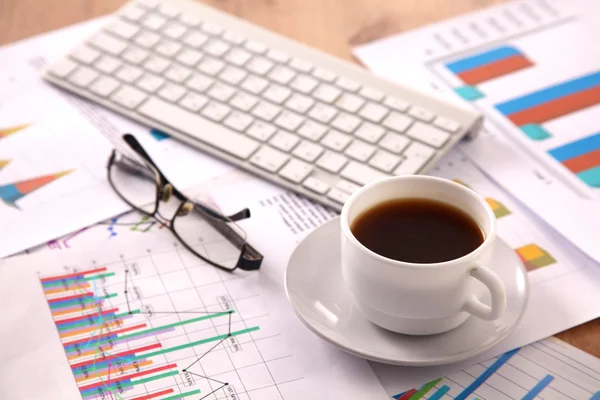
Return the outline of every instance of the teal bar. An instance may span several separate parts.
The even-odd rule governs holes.
[[[520,127],[521,130],[531,139],[537,141],[545,140],[551,137],[551,134],[547,131],[541,126],[536,124],[527,124]]]
[[[474,101],[479,99],[485,97],[483,93],[477,88],[476,87],[467,85],[468,86],[464,86],[460,87],[454,89],[456,93],[460,96],[465,100],[470,101]]]
[[[438,400],[442,398],[450,389],[450,387],[446,385],[444,385],[439,389],[431,396],[430,396],[428,400]]]
[[[577,173],[576,175],[588,185],[596,188],[600,188],[600,166],[599,166]]]
[[[199,394],[202,392],[199,390],[195,390],[188,392],[179,394],[165,398],[161,399],[162,400],[173,400],[180,399],[186,397],[188,397],[194,395]]]

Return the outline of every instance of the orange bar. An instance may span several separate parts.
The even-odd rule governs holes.
[[[68,356],[68,360],[71,361],[81,357],[84,357],[89,355],[93,355],[97,352],[102,351],[112,350],[112,346],[108,344],[106,346],[102,346],[98,347],[91,346],[88,350],[84,351],[79,354]]]
[[[462,72],[457,75],[467,84],[473,85],[522,69],[532,66],[534,64],[522,55],[514,55],[507,58],[469,70]]]
[[[600,149],[596,150],[588,153],[563,161],[563,165],[573,172],[576,173],[587,170],[600,165]]]
[[[79,285],[75,285],[67,286],[66,288],[62,287],[56,287],[58,288],[44,290],[44,293],[47,295],[72,291],[89,288],[90,284],[86,282]]]
[[[92,326],[90,327],[86,327],[72,331],[67,332],[60,334],[60,338],[63,339],[82,334],[96,331],[100,329],[98,326]],[[119,327],[122,325],[122,321],[118,320],[117,321],[113,321],[105,322],[104,324],[104,328]]]
[[[93,373],[86,377],[87,376],[82,376],[78,378],[75,379],[77,383],[92,379],[99,378],[103,376],[107,376],[108,374],[108,369],[104,370],[106,371],[97,372],[99,371],[94,371]],[[137,363],[138,366],[141,367],[147,366],[152,364],[154,362],[150,360],[149,360]],[[123,367],[123,371],[127,371],[135,368],[135,364],[130,364],[132,365],[125,366]],[[114,371],[111,372],[114,374]]]
[[[56,317],[57,316],[59,316],[69,314],[76,312],[83,312],[93,310],[98,310],[99,307],[96,305],[91,305],[83,308],[71,309],[69,309],[52,312],[52,315]]]
[[[600,86],[592,88],[539,105],[507,116],[515,125],[520,126],[532,123],[541,124],[545,122],[568,114],[600,103]]]

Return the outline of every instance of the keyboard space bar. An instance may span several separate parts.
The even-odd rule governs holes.
[[[140,114],[163,125],[173,128],[195,139],[197,139],[209,145],[241,159],[246,159],[259,148],[259,143],[241,134],[229,130],[219,125],[213,123],[193,113],[187,111],[162,100],[152,97],[140,106],[136,111]]]

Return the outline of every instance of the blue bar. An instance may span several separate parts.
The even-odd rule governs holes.
[[[562,162],[581,155],[600,149],[600,132],[584,138],[567,144],[549,151],[549,154],[554,157],[557,161]]]
[[[161,141],[169,138],[169,136],[165,133],[161,131],[154,129],[153,128],[150,132],[150,133],[157,141]]]
[[[595,87],[600,85],[600,72],[596,72],[588,75],[565,82],[556,85],[497,105],[496,108],[505,115],[508,115],[534,107],[547,102]]]
[[[548,386],[554,379],[554,377],[550,375],[547,375],[535,385],[522,399],[523,400],[534,400],[536,396],[538,396],[546,386]]]
[[[503,46],[498,48],[466,58],[447,64],[446,67],[455,74],[457,74],[472,69],[506,58],[516,55],[521,55],[521,52],[513,47],[509,46]]]
[[[503,365],[515,354],[519,351],[519,348],[505,353],[501,356],[485,371],[477,378],[466,388],[458,395],[455,398],[455,400],[464,400],[474,392],[478,388],[492,375]]]
[[[592,396],[590,399],[591,400],[600,400],[600,391],[597,392],[593,395]]]
[[[443,385],[440,389],[431,395],[428,400],[438,400],[442,398],[450,389],[450,387],[446,385]]]

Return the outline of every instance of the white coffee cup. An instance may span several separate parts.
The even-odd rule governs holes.
[[[353,295],[358,309],[373,323],[391,331],[407,334],[419,335],[441,333],[457,327],[472,315],[485,320],[495,320],[502,315],[506,307],[506,292],[504,284],[496,274],[486,266],[491,260],[496,233],[496,218],[491,208],[483,198],[467,187],[445,179],[426,176],[403,176],[389,178],[372,183],[355,192],[346,202],[341,213],[341,236],[342,272],[345,283]],[[361,244],[351,232],[352,223],[360,214],[376,205],[392,199],[417,198],[431,199],[449,204],[467,213],[481,228],[485,237],[484,241],[477,249],[462,257],[441,263],[419,264],[399,261],[381,256]],[[491,307],[479,300],[486,287],[491,296]],[[432,251],[436,250],[433,242]]]

